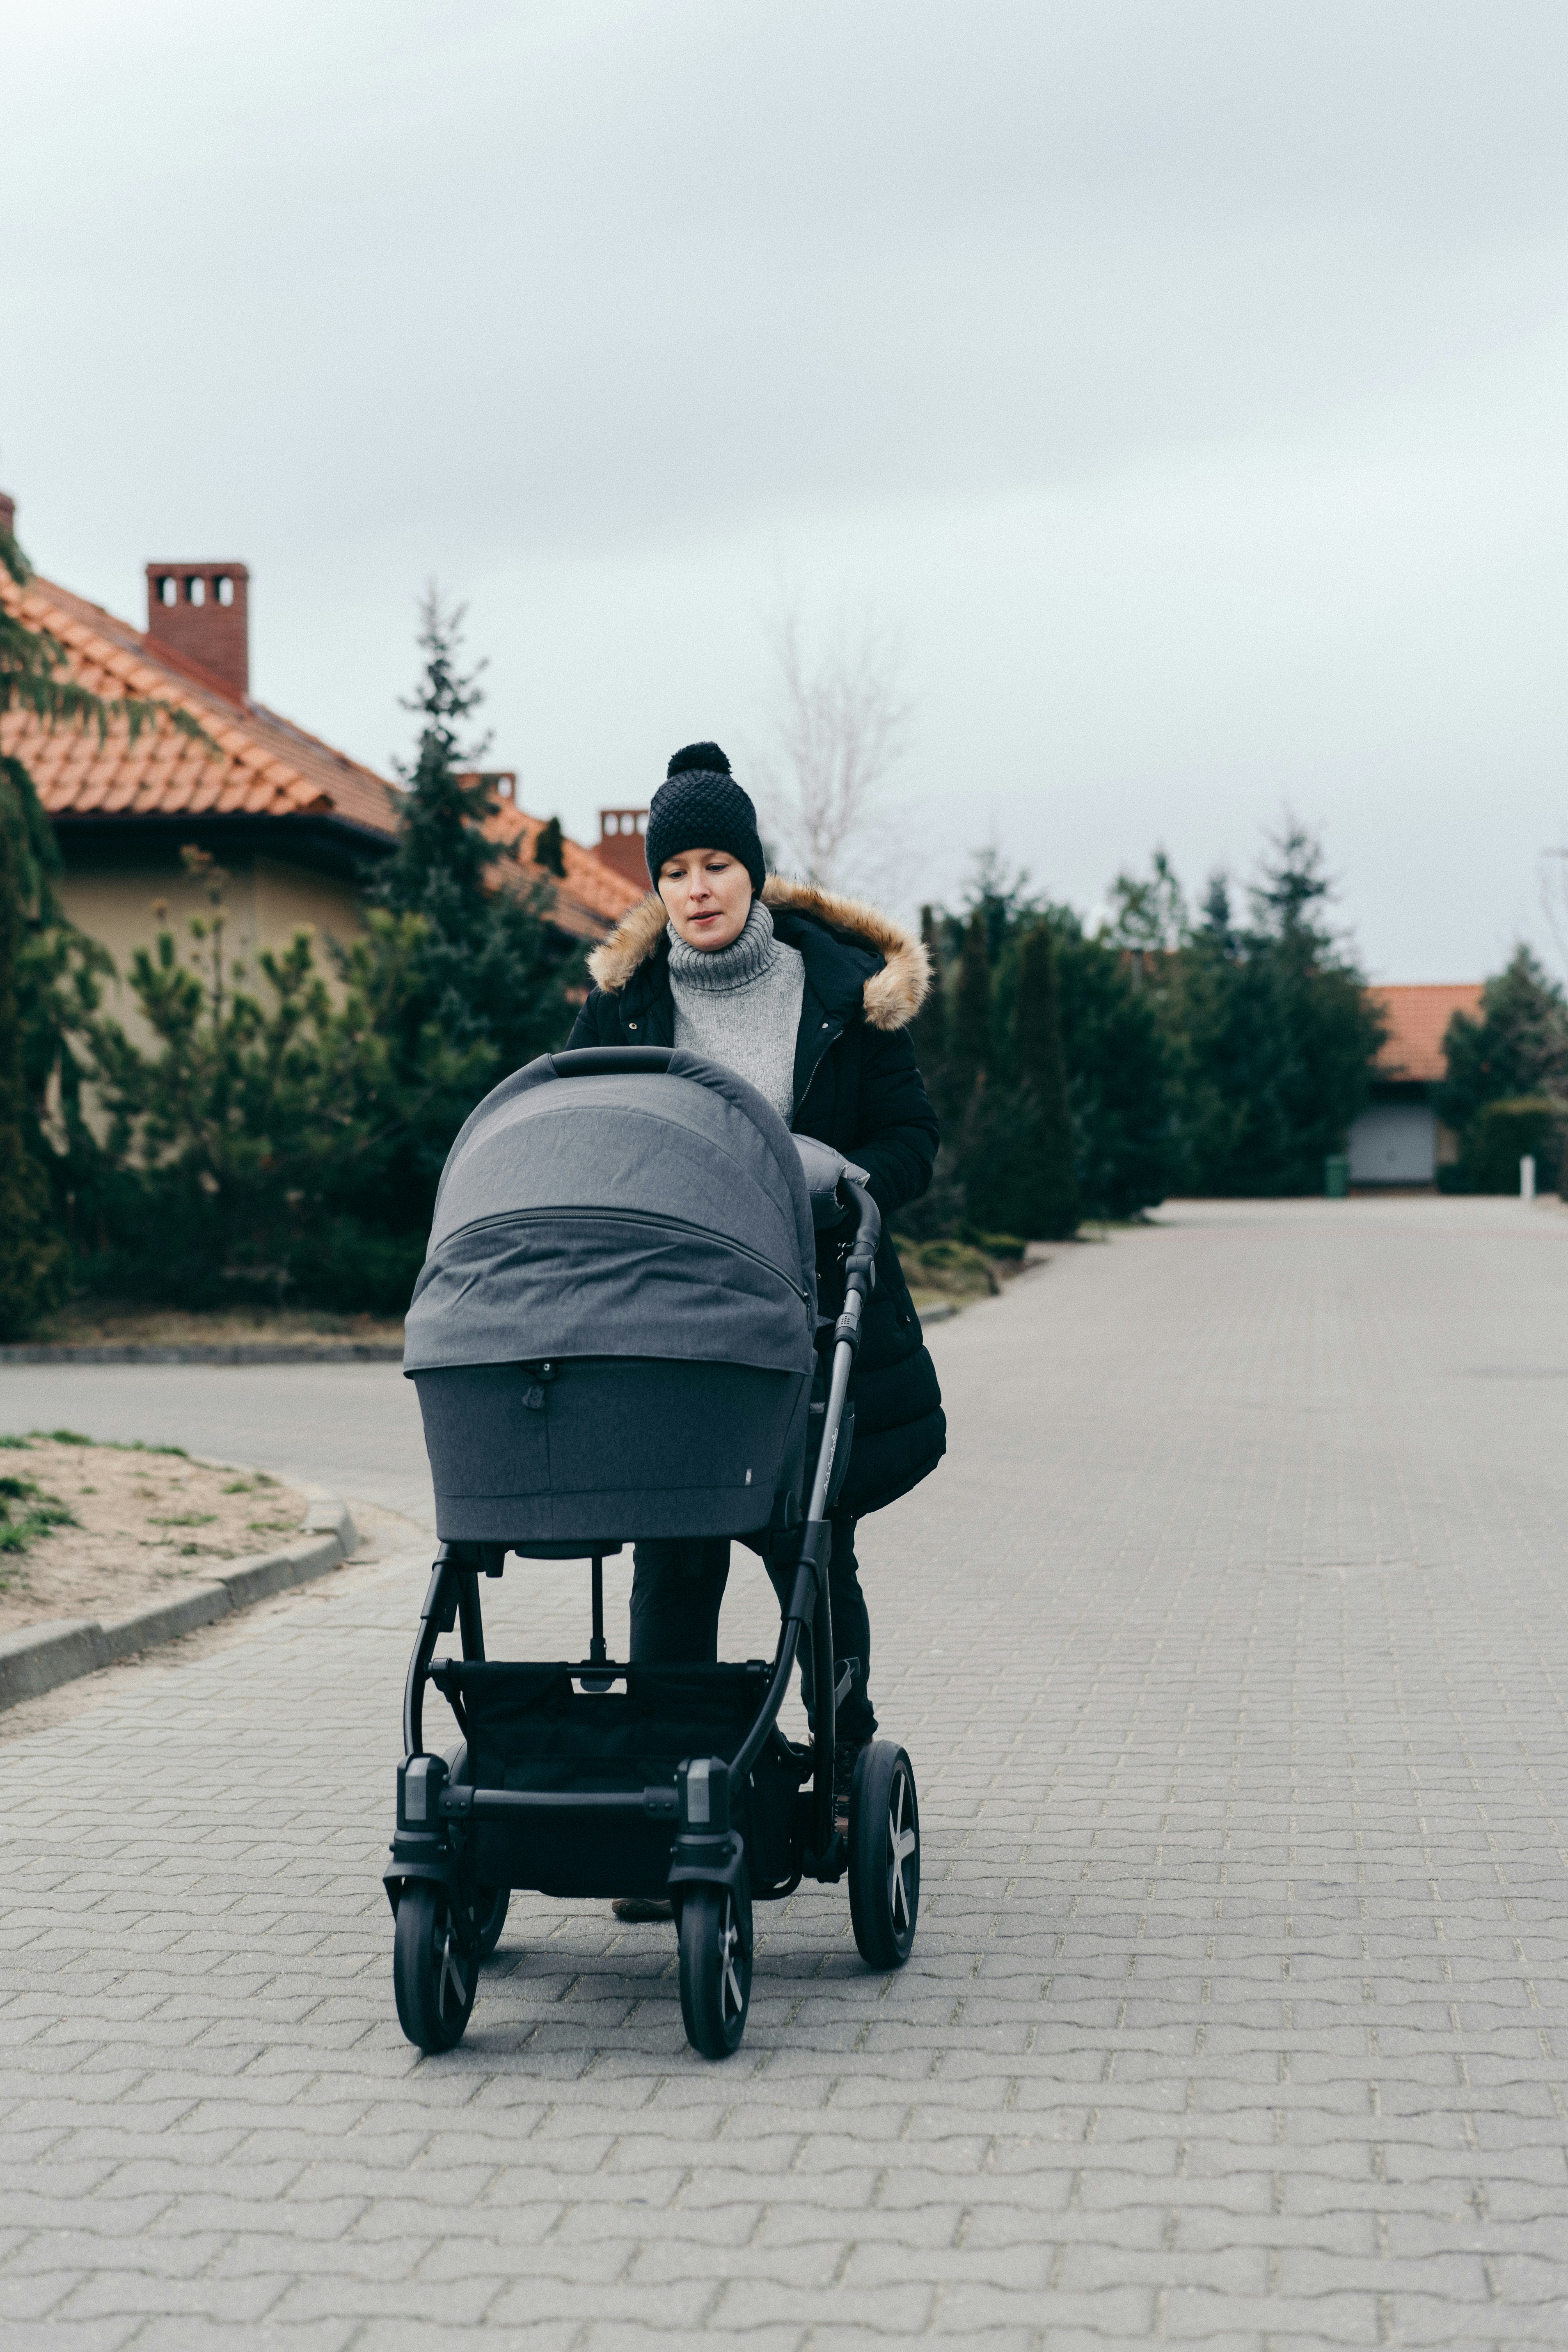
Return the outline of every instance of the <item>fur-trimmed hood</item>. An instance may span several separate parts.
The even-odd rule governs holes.
[[[764,905],[819,923],[837,939],[881,957],[881,966],[866,979],[862,992],[865,1020],[869,1027],[895,1032],[915,1018],[932,984],[929,954],[919,937],[868,903],[770,873],[762,894]],[[588,969],[595,984],[608,994],[619,994],[644,963],[658,951],[667,931],[667,910],[657,892],[652,891],[625,916],[608,938],[588,956]]]

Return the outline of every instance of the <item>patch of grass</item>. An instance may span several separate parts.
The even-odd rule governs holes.
[[[218,1515],[215,1513],[189,1512],[182,1514],[163,1516],[157,1515],[149,1515],[149,1523],[168,1528],[192,1528],[214,1523]]]
[[[989,1257],[1003,1261],[1022,1262],[1027,1245],[1023,1238],[1006,1234],[993,1234],[975,1229],[967,1229],[963,1236]]]
[[[71,1430],[62,1428],[50,1431],[35,1430],[24,1435],[0,1436],[0,1448],[25,1449],[37,1442],[48,1442],[79,1447],[100,1445],[111,1450],[126,1451],[188,1459],[187,1450],[181,1446],[150,1444],[144,1441],[119,1441],[99,1440]]]
[[[57,1527],[77,1524],[72,1511],[58,1498],[45,1492],[34,1480],[6,1475],[0,1477],[0,1554],[19,1555],[29,1549],[37,1540],[51,1534]]]
[[[276,1487],[279,1483],[277,1478],[268,1474],[258,1473],[251,1476],[239,1478],[225,1485],[222,1490],[225,1494],[247,1494],[264,1489]]]
[[[292,1520],[272,1519],[253,1519],[246,1523],[248,1531],[263,1533],[294,1531],[296,1525]]]
[[[958,1297],[978,1297],[999,1292],[1000,1281],[994,1267],[983,1252],[961,1241],[942,1239],[917,1245],[900,1244],[900,1255],[906,1278],[914,1286],[932,1289]]]
[[[0,1449],[10,1450],[29,1450],[32,1441],[27,1437],[19,1435],[6,1434],[0,1436]]]

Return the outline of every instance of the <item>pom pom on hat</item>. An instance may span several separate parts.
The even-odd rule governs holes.
[[[667,770],[667,780],[687,772],[699,772],[729,775],[732,772],[728,757],[716,743],[704,741],[685,746],[671,755]]]

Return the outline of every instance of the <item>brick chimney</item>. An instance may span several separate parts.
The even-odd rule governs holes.
[[[248,696],[247,568],[241,562],[150,562],[146,567],[148,606],[147,634],[153,643],[199,667],[240,701]]]
[[[647,807],[600,810],[600,837],[595,846],[595,854],[619,875],[643,891],[650,887],[646,852]]]

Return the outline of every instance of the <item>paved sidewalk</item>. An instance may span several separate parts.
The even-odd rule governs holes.
[[[865,1528],[879,1712],[917,1761],[926,1845],[921,1932],[908,1969],[878,1979],[857,1960],[840,1894],[813,1893],[765,1913],[750,2027],[738,2059],[713,2069],[684,2045],[669,1929],[620,1930],[600,1907],[518,1899],[461,2051],[420,2061],[396,2030],[379,1869],[390,1815],[399,1696],[424,1569],[411,1558],[173,1672],[122,1676],[89,1712],[0,1748],[0,2346],[426,2347],[488,2341],[592,2352],[697,2337],[764,2352],[834,2352],[921,2340],[1022,2347],[1562,2346],[1568,2338],[1568,1217],[1553,1208],[1421,1201],[1172,1210],[1163,1227],[1079,1250],[934,1335],[954,1450],[930,1486]],[[545,1655],[580,1630],[571,1578],[507,1575],[503,1613]],[[37,1413],[0,1383],[1,1414],[93,1427],[105,1374],[83,1369]],[[768,1612],[739,1570],[731,1647],[762,1648]],[[374,1402],[373,1370],[343,1370],[336,1394]],[[317,1460],[317,1406],[292,1464]]]

